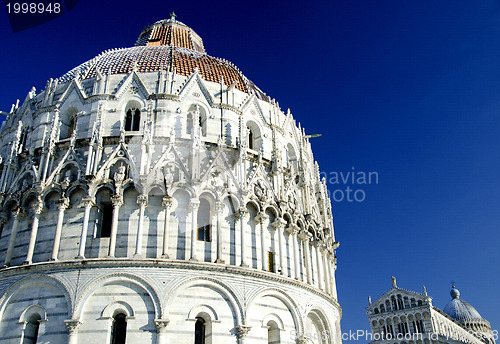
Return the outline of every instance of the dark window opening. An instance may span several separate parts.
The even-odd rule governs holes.
[[[127,109],[126,116],[125,131],[139,131],[140,125],[140,110],[138,109],[132,108],[128,110]]]
[[[27,322],[24,332],[23,344],[36,344],[37,342],[40,322],[41,318],[40,315],[35,313],[30,316]]]
[[[60,133],[60,138],[61,140],[71,138],[75,130],[76,126],[76,117],[74,116],[72,117],[71,117],[68,124],[64,123],[62,125]]]
[[[18,148],[18,152],[20,153],[26,150],[27,149],[26,144],[27,146],[28,128],[25,128],[24,130],[23,128],[20,139],[20,144]]]
[[[125,344],[126,340],[126,330],[127,324],[126,319],[126,315],[122,313],[119,313],[113,317],[113,321],[111,339],[111,344]]]
[[[197,236],[197,240],[202,241],[209,242],[211,241],[211,237],[210,233],[211,229],[211,225],[206,225],[204,226],[198,227]]]
[[[268,271],[272,272],[276,272],[275,269],[275,256],[274,252],[270,251],[268,251]]]
[[[254,142],[253,133],[251,129],[249,128],[247,128],[248,132],[248,148],[253,150],[254,148]]]
[[[423,326],[423,321],[421,320],[417,320],[416,325],[417,325],[416,328],[418,333],[425,333],[424,324]]]
[[[73,135],[76,125],[76,120],[73,116],[73,119],[72,117],[69,125],[67,137],[69,138]]]
[[[398,299],[397,300],[398,304],[398,308],[400,309],[404,309],[404,304],[402,299],[400,295],[398,295]]]
[[[195,329],[195,339],[194,344],[205,344],[205,321],[202,317],[198,317],[196,318]]]
[[[268,328],[268,344],[278,344],[281,342],[280,339],[280,330],[277,325],[276,322],[272,321],[271,321],[267,324]]]
[[[201,199],[198,211],[197,222],[197,240],[201,241],[210,242],[211,240],[211,213],[210,206],[209,202],[205,199]]]
[[[101,216],[101,220],[100,237],[102,238],[106,237],[110,237],[111,233],[112,221],[113,211],[113,207],[111,203],[103,203],[102,205],[101,212],[102,212]]]

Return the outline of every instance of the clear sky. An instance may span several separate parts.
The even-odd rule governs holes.
[[[329,182],[329,190],[339,202],[332,199],[337,239],[340,243],[337,276],[339,300],[343,308],[342,331],[369,329],[365,311],[368,295],[375,299],[391,287],[391,275],[397,276],[398,286],[420,292],[425,284],[434,304],[443,309],[449,299],[450,281],[454,280],[464,299],[473,305],[498,330],[500,326],[498,291],[500,277],[500,2],[492,0],[471,0],[407,1],[395,0],[263,1],[115,1],[81,0],[73,10],[46,24],[14,34],[10,30],[5,12],[0,9],[0,109],[7,112],[18,97],[23,100],[32,86],[43,90],[47,78],[55,78],[106,49],[132,46],[141,30],[148,24],[168,17],[173,9],[178,19],[194,29],[202,37],[208,54],[230,60],[265,92],[278,100],[284,112],[288,107],[308,133],[324,135],[311,139],[314,154]],[[373,172],[371,184],[335,182],[334,176],[353,171],[357,174]],[[347,201],[347,188],[358,190],[357,197],[363,202]]]

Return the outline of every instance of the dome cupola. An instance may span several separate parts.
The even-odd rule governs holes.
[[[450,293],[452,300],[444,307],[444,312],[466,329],[471,332],[477,337],[485,343],[494,343],[493,336],[490,323],[482,317],[474,307],[467,302],[460,298],[460,292],[453,284]]]
[[[169,19],[161,20],[145,28],[139,35],[134,47],[113,49],[107,50],[74,68],[56,80],[59,84],[71,82],[75,79],[84,80],[95,78],[102,78],[107,75],[127,74],[133,71],[144,73],[172,72],[177,75],[188,76],[197,71],[204,80],[221,84],[228,88],[230,87],[249,94],[255,94],[259,100],[268,101],[268,97],[232,63],[226,60],[208,55],[205,51],[201,37],[192,29],[186,25],[176,20],[176,16],[173,12]]]
[[[153,46],[168,45],[170,46],[184,48],[196,51],[201,53],[205,53],[205,51],[201,37],[193,30],[184,24],[176,20],[176,16],[173,11],[169,19],[161,20],[149,26],[141,32],[135,45],[138,46]]]
[[[482,319],[481,315],[478,312],[474,307],[465,301],[460,298],[460,293],[458,289],[457,290],[453,284],[450,294],[453,299],[448,303],[444,309],[444,312],[454,319],[458,321],[468,321],[473,320]]]

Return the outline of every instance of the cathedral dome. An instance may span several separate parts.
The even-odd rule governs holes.
[[[167,70],[183,76],[190,76],[196,69],[205,80],[223,84],[228,87],[234,83],[236,89],[248,93],[254,93],[260,100],[267,100],[267,96],[233,64],[227,60],[210,56],[205,51],[202,39],[191,28],[176,20],[173,14],[170,19],[162,20],[150,25],[140,33],[134,47],[107,50],[90,60],[74,68],[58,79],[59,84],[69,82],[77,77],[83,80],[96,77],[98,73],[102,75],[126,74],[134,70],[140,73],[147,73],[163,71]]]
[[[451,317],[456,320],[461,321],[482,320],[483,319],[476,309],[471,305],[464,300],[460,299],[460,292],[454,286],[450,293],[452,300],[445,306],[444,311],[446,313]]]
[[[198,34],[172,17],[143,29],[134,47],[106,51],[55,80],[50,79],[43,91],[31,90],[21,105],[12,108],[0,131],[0,262],[0,337],[19,342],[35,337],[33,342],[78,344],[86,342],[113,343],[125,338],[128,344],[203,343],[304,343],[307,338],[339,337],[341,311],[336,292],[336,247],[332,211],[326,183],[321,177],[306,133],[290,112],[284,113],[277,102],[268,98],[231,63],[207,55]]]

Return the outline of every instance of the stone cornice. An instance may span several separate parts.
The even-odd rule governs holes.
[[[114,95],[106,94],[95,94],[97,95],[92,95],[86,98],[85,97],[84,104],[86,104],[101,100],[115,100],[115,99]]]
[[[243,114],[241,110],[229,104],[223,103],[216,103],[214,104],[213,104],[212,108],[219,109],[229,110],[239,115],[241,115]]]
[[[34,119],[40,115],[41,113],[45,113],[49,112],[54,111],[58,108],[57,107],[56,105],[52,105],[44,107],[38,109],[33,113],[33,117]]]
[[[147,98],[151,100],[156,100],[160,99],[165,100],[172,100],[179,101],[179,97],[178,95],[163,93],[160,93],[156,94],[152,94]]]

